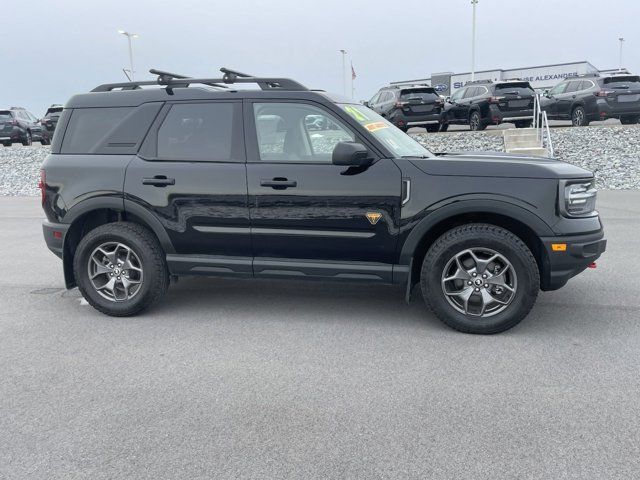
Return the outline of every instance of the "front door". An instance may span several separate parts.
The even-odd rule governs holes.
[[[254,275],[259,276],[309,276],[390,281],[395,252],[400,211],[401,177],[400,171],[391,159],[379,159],[367,169],[332,165],[332,150],[339,141],[365,142],[343,118],[321,105],[310,102],[246,102],[245,106],[245,124],[247,128],[247,174],[254,261]]]
[[[221,273],[251,275],[252,257],[246,187],[246,169],[243,136],[241,101],[214,101],[210,102],[177,102],[163,107],[143,145],[141,152],[128,166],[125,181],[125,193],[127,201],[136,203],[155,216],[167,233],[175,251],[168,259],[172,270],[178,273]]]

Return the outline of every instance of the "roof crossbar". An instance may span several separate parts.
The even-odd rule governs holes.
[[[142,86],[159,85],[169,88],[188,87],[194,84],[198,84],[212,86],[219,88],[229,88],[225,85],[252,83],[256,84],[263,90],[273,90],[304,91],[308,90],[305,86],[291,79],[271,77],[255,77],[251,75],[222,67],[220,70],[223,74],[223,78],[195,78],[154,69],[149,70],[151,74],[158,75],[157,81],[147,81],[125,82],[100,85],[92,90],[92,92],[107,92],[116,89],[131,90],[138,89]]]

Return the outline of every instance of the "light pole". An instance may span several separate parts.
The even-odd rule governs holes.
[[[619,37],[618,39],[620,43],[619,52],[619,70],[622,71],[623,67],[622,60],[623,42],[626,40],[622,37]]]
[[[135,33],[131,33],[123,30],[118,30],[118,33],[126,36],[128,40],[129,55],[130,65],[130,73],[131,77],[130,80],[134,82],[134,70],[133,61],[132,38],[138,38],[139,35]]]
[[[473,81],[475,78],[475,47],[476,25],[476,6],[479,0],[471,0],[473,10],[472,19],[472,41],[471,64],[471,80]]]
[[[347,52],[346,50],[342,49],[339,50],[342,55],[342,75],[343,91],[343,95],[346,96],[346,68],[345,59]]]

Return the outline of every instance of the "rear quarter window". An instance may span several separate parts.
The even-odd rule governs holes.
[[[12,120],[12,117],[11,112],[5,111],[0,111],[0,121],[2,121],[3,122]]]
[[[110,136],[113,131],[120,123],[133,109],[133,107],[108,107],[106,108],[90,108],[74,109],[71,115],[62,144],[61,153],[66,154],[80,154],[93,153],[94,149]]]

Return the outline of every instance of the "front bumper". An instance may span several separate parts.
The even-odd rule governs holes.
[[[604,232],[601,230],[593,234],[570,236],[548,237],[541,238],[545,250],[546,258],[541,280],[541,289],[546,291],[559,289],[566,284],[569,279],[579,274],[599,258],[606,248],[606,240],[604,236]],[[566,245],[565,250],[554,250],[551,244]]]

